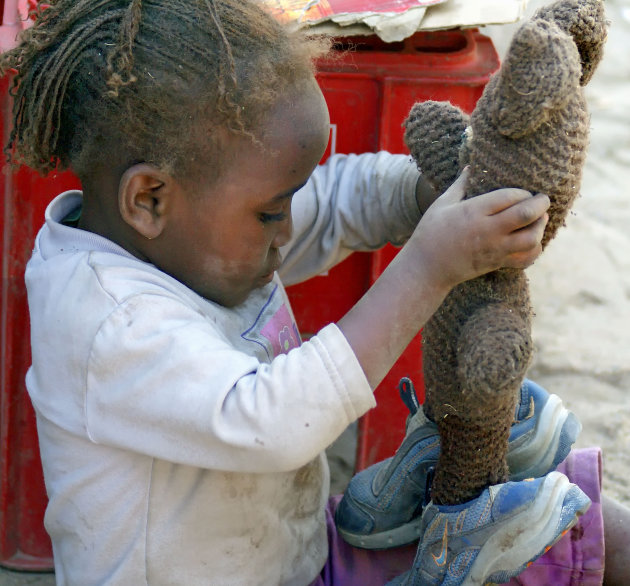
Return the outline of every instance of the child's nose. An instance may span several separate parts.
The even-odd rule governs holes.
[[[278,231],[275,236],[272,245],[275,248],[279,248],[283,246],[288,243],[292,235],[293,231],[293,224],[291,214],[289,213],[286,218],[279,223],[278,227]]]

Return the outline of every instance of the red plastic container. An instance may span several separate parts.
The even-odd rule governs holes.
[[[2,280],[0,314],[0,343],[2,360],[0,366],[0,563],[9,568],[25,570],[46,570],[52,568],[52,557],[50,541],[43,527],[43,517],[47,499],[44,487],[33,409],[26,390],[24,378],[30,362],[30,336],[26,292],[24,284],[24,267],[31,253],[35,235],[41,226],[46,204],[61,191],[79,186],[77,179],[69,173],[51,175],[45,179],[25,168],[14,174],[3,164],[3,177],[0,188],[3,204],[0,208],[0,226],[2,234]],[[0,79],[0,127],[5,145],[8,132],[7,121],[11,119],[8,92],[8,78]]]
[[[50,541],[43,527],[43,516],[47,500],[41,471],[34,414],[25,388],[24,377],[30,362],[28,315],[23,277],[25,264],[31,253],[34,237],[42,222],[45,207],[54,196],[66,189],[78,187],[78,180],[68,173],[41,178],[27,169],[12,174],[5,168],[0,190],[4,202],[0,210],[0,228],[3,238],[0,342],[2,350],[0,400],[0,565],[22,570],[45,570],[53,567]],[[425,99],[448,100],[468,111],[472,110],[490,75],[499,65],[498,57],[490,40],[475,30],[419,33],[402,43],[385,44],[376,37],[361,37],[343,40],[342,46],[352,45],[353,49],[336,60],[320,63],[318,78],[331,112],[331,141],[325,158],[332,152],[355,153],[379,151],[405,152],[401,125],[413,103]],[[377,278],[396,252],[393,247],[374,253],[356,253],[325,275],[288,289],[298,322],[305,337],[342,316],[362,295]],[[402,375],[411,376],[422,393],[421,350],[418,336],[376,391],[378,406],[361,420],[357,467],[361,468],[392,454],[402,438],[405,410],[397,395],[397,382]],[[0,124],[5,143],[10,117],[9,82],[0,79]]]

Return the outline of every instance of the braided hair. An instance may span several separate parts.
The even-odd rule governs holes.
[[[13,98],[13,125],[5,151],[11,163],[24,164],[44,174],[56,168],[70,168],[80,176],[87,174],[96,157],[129,165],[143,160],[174,174],[188,172],[201,136],[220,167],[220,129],[255,137],[256,126],[282,91],[312,76],[314,56],[324,49],[321,43],[285,29],[250,0],[55,0],[38,10],[34,25],[22,33],[19,46],[0,56],[0,73],[15,70],[11,91]]]

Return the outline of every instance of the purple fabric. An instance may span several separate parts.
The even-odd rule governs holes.
[[[602,459],[600,448],[589,448],[573,451],[565,461],[557,468],[585,492],[592,502],[590,508],[580,519],[577,525],[544,555],[522,573],[507,584],[511,586],[571,585],[590,586],[602,585],[604,572],[604,532],[601,499]]]
[[[517,577],[508,582],[509,586],[593,586],[602,584],[604,568],[604,539],[601,503],[601,482],[602,462],[599,448],[573,450],[565,461],[557,469],[564,473],[590,497],[592,505],[576,526],[545,554]],[[337,496],[330,499],[326,513],[327,517],[329,548],[328,560],[320,575],[310,586],[380,586],[411,567],[416,551],[417,544],[383,551],[372,551],[355,548],[345,543],[336,530],[334,523],[334,511],[341,497]]]

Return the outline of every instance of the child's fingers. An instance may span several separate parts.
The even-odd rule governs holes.
[[[516,268],[525,268],[533,263],[542,251],[542,240],[544,232],[548,219],[547,213],[545,215],[525,228],[514,231],[508,237],[507,249],[509,254],[506,261],[505,266]]]
[[[540,218],[547,210],[550,204],[548,196],[541,194],[532,194],[526,190],[515,188],[505,188],[483,194],[467,201],[476,203],[481,214],[488,216],[502,215],[502,220],[514,224],[514,229],[524,227]]]
[[[539,243],[535,248],[524,252],[514,253],[507,258],[503,265],[504,267],[511,268],[525,269],[526,268],[533,264],[540,255],[542,251],[542,247]]]
[[[550,206],[550,201],[547,195],[543,194],[536,194],[532,196],[528,191],[510,189],[508,190],[502,190],[504,193],[504,198],[498,198],[490,203],[496,206],[504,206],[503,208],[493,213],[494,219],[499,221],[501,228],[510,232],[524,228],[536,222],[544,216]],[[511,205],[504,205],[505,201],[511,201]]]
[[[467,199],[466,203],[471,206],[475,206],[477,211],[484,216],[493,216],[504,212],[514,206],[519,204],[524,201],[528,200],[533,196],[530,192],[522,189],[514,188],[504,188],[492,191]]]
[[[548,214],[544,213],[540,218],[525,227],[513,231],[510,236],[512,240],[514,251],[525,250],[535,246],[541,242],[544,234],[545,228],[549,218]]]

